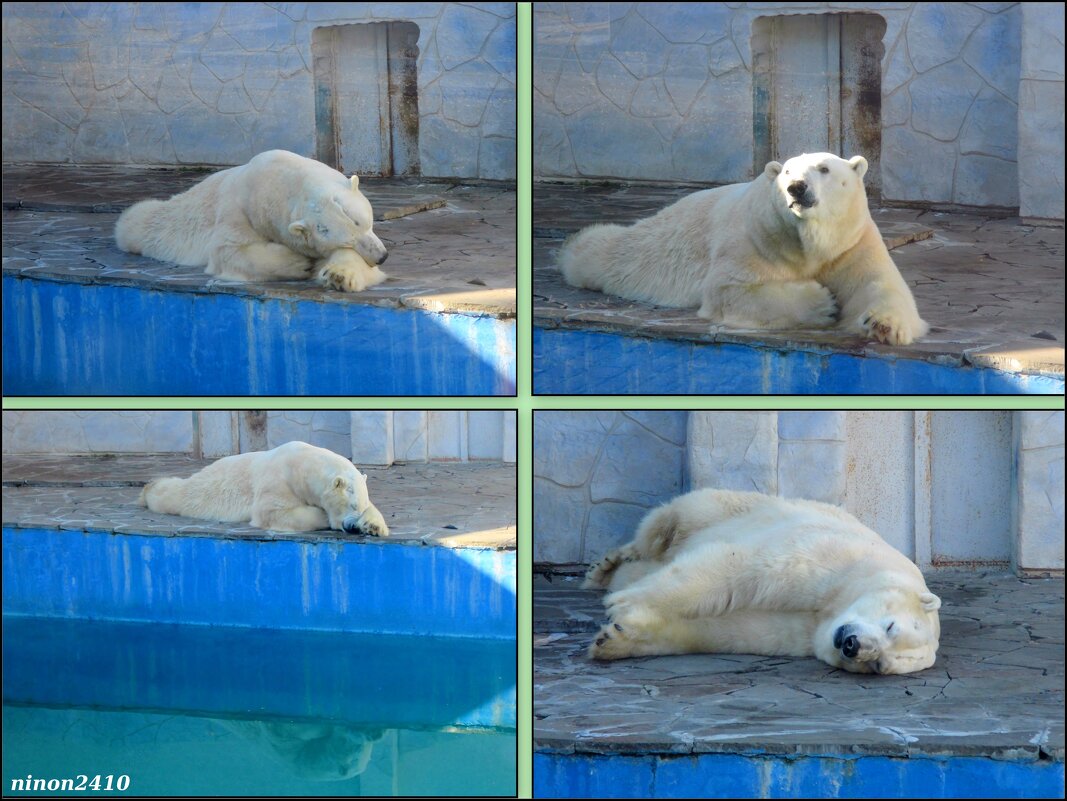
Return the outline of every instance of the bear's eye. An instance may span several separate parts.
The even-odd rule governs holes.
[[[896,622],[892,622],[887,626],[886,631],[888,633],[892,630]]]
[[[825,166],[820,166],[819,168],[819,172],[824,174],[829,172],[829,168]]]

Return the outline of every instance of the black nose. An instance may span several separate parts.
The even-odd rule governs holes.
[[[854,658],[858,653],[860,649],[860,643],[858,639],[855,635],[851,635],[845,639],[842,646],[842,653],[848,658]]]
[[[383,251],[383,254],[377,263],[379,265],[384,264],[387,259],[388,255],[388,251]]]
[[[345,517],[342,521],[342,530],[346,533],[353,534],[357,534],[361,533],[361,528],[359,524],[359,517],[351,515]]]
[[[807,184],[803,181],[795,181],[788,186],[787,190],[790,195],[798,198],[804,195],[807,189]]]

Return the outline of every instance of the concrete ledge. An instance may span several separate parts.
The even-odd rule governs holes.
[[[143,482],[166,474],[190,475],[207,461],[148,457],[125,457],[113,471],[113,460],[92,457],[38,459],[5,457],[3,500],[4,614],[276,628],[515,639],[515,467],[501,464],[416,464],[368,471],[371,496],[391,527],[390,539],[352,537],[339,532],[286,533],[154,513],[135,504]]]
[[[928,584],[943,599],[941,645],[934,668],[904,676],[864,676],[834,669],[817,660],[735,654],[699,654],[641,658],[597,664],[584,655],[604,616],[599,592],[579,589],[579,578],[554,576],[534,580],[535,794],[541,797],[710,797],[940,796],[960,796],[1017,797],[1063,794],[1063,582],[954,570],[929,573]]]
[[[391,250],[385,283],[361,293],[336,293],[306,281],[249,284],[218,281],[197,268],[176,266],[119,251],[112,240],[115,212],[134,201],[180,190],[203,178],[203,173],[125,169],[53,168],[51,183],[22,169],[4,168],[4,392],[9,395],[509,395],[515,392],[515,193],[509,186],[370,180],[364,189],[382,222],[375,230]]]
[[[646,217],[693,191],[695,187],[633,186],[586,186],[537,184],[534,193],[534,391],[539,394],[911,394],[1064,393],[1063,232],[990,216],[905,209],[872,209],[872,215],[932,331],[920,341],[896,348],[832,331],[747,331],[713,328],[692,309],[665,308],[571,287],[563,281],[554,261],[565,236],[589,224],[609,222],[624,224]]]

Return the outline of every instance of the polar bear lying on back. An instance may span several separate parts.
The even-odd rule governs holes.
[[[831,326],[839,319],[842,330],[893,344],[909,344],[928,330],[869,213],[863,182],[868,163],[861,155],[847,161],[829,153],[804,154],[781,164],[771,161],[755,181],[700,191],[629,227],[595,224],[566,240],[558,260],[564,277],[571,285],[671,307],[698,308],[701,317],[731,328],[786,329]]]
[[[713,652],[815,657],[835,667],[858,673],[903,674],[933,666],[940,636],[939,616],[940,599],[929,591],[917,566],[846,512],[831,505],[803,500],[787,500],[751,492],[699,490],[678,498],[646,515],[631,543],[611,553],[589,571],[585,586],[609,588],[605,601],[612,621],[602,628],[590,650],[591,658],[610,659],[649,655]]]
[[[143,200],[124,211],[116,223],[115,239],[121,250],[187,266],[204,266],[208,274],[232,281],[262,281],[304,279],[313,277],[328,287],[356,293],[385,280],[387,276],[377,267],[387,259],[387,249],[374,233],[372,207],[360,190],[357,175],[350,179],[322,163],[281,149],[260,153],[244,165],[220,171],[170,200]]]
[[[187,478],[160,478],[147,483],[140,496],[139,503],[156,512],[231,522],[249,522],[256,527],[281,531],[342,530],[348,533],[387,537],[388,528],[382,515],[369,499],[366,477],[347,459],[329,450],[294,440],[268,451],[246,453],[222,458]]]

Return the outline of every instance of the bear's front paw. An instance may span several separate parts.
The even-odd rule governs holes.
[[[612,593],[605,597],[604,602],[610,618],[624,625],[632,627],[654,627],[662,622],[662,618],[657,614],[642,600],[631,591],[627,589]]]
[[[816,284],[811,288],[810,304],[807,315],[803,321],[806,326],[813,327],[829,327],[836,323],[839,309],[836,299],[829,289],[824,286]]]
[[[383,282],[388,277],[376,266],[371,266],[358,254],[349,249],[336,250],[320,264],[318,279],[328,288],[346,292],[359,292]]]
[[[860,318],[860,327],[869,337],[890,345],[907,345],[926,333],[927,327],[923,321],[909,312],[899,312],[893,309],[869,310]]]

